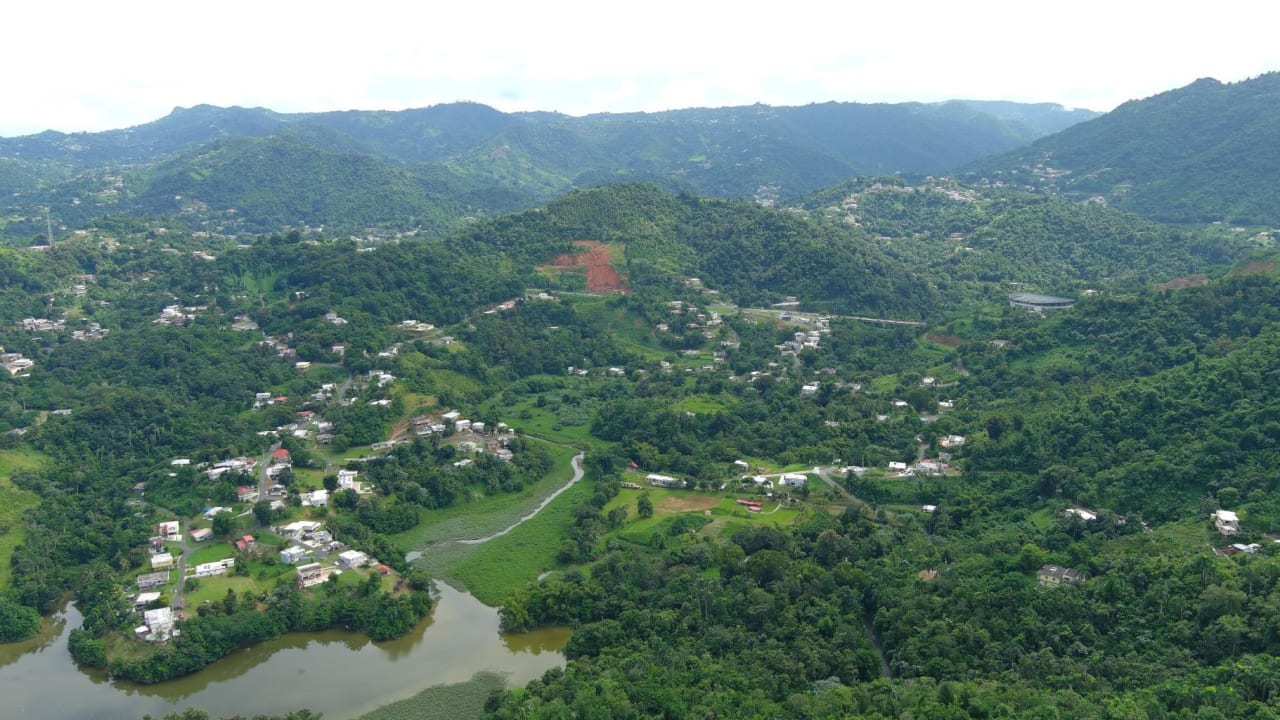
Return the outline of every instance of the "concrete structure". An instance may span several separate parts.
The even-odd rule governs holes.
[[[339,564],[348,568],[357,568],[365,566],[369,562],[369,558],[365,553],[355,550],[348,550],[339,554],[338,559]]]
[[[307,554],[307,550],[300,546],[291,546],[281,551],[280,556],[281,563],[288,565],[296,565],[306,558]]]
[[[1037,573],[1037,583],[1043,586],[1059,586],[1063,584],[1069,584],[1074,585],[1082,583],[1084,579],[1083,574],[1074,569],[1046,564]]]
[[[1040,313],[1047,311],[1066,309],[1070,308],[1076,303],[1073,299],[1030,293],[1015,293],[1010,296],[1010,306],[1028,309]]]
[[[1234,535],[1239,532],[1239,518],[1235,512],[1219,509],[1213,515],[1215,526],[1219,533],[1225,536],[1229,536]]]

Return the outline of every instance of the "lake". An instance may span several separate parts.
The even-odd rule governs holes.
[[[67,634],[81,623],[78,611],[71,605],[46,624],[46,633],[27,642],[0,646],[0,690],[5,716],[33,720],[141,718],[144,714],[161,715],[195,705],[215,718],[234,715],[279,714],[305,707],[323,713],[326,720],[346,720],[393,701],[407,698],[430,686],[467,681],[479,670],[505,674],[509,684],[522,685],[551,668],[564,666],[562,650],[571,632],[566,628],[549,628],[521,634],[500,634],[497,610],[484,605],[469,595],[441,583],[439,601],[429,617],[403,638],[378,644],[359,634],[335,629],[317,633],[294,633],[236,652],[193,675],[160,684],[146,686],[107,680],[105,673],[79,670],[67,652]]]

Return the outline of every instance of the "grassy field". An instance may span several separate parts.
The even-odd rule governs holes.
[[[410,698],[386,705],[360,717],[356,720],[476,720],[484,716],[484,702],[493,691],[502,689],[505,685],[504,678],[496,673],[482,672],[476,674],[468,682],[430,687]]]
[[[249,591],[255,593],[269,591],[275,588],[280,580],[291,582],[294,574],[294,567],[280,564],[269,565],[259,562],[250,562],[249,575],[241,576],[230,574],[199,578],[199,588],[185,594],[185,603],[190,613],[203,601],[215,602],[224,599],[228,589],[233,589],[239,594]]]
[[[508,593],[558,565],[556,558],[557,550],[573,526],[573,509],[589,499],[594,490],[591,484],[579,483],[561,495],[534,518],[522,524],[510,533],[480,545],[444,544],[425,549],[420,564],[433,575],[449,582],[461,585],[483,603],[493,606],[499,605]]]
[[[571,448],[544,444],[555,460],[553,468],[542,480],[519,493],[500,494],[440,509],[423,511],[420,525],[411,530],[391,536],[393,540],[406,549],[421,549],[438,541],[482,537],[503,529],[534,509],[545,497],[563,485],[572,476],[571,459],[578,452]]]
[[[514,405],[500,408],[499,413],[517,432],[552,442],[585,447],[603,445],[605,442],[591,436],[589,423],[573,425],[565,425],[559,416],[549,409],[537,407],[535,398],[528,398]]]
[[[29,449],[11,449],[0,452],[0,588],[8,587],[11,578],[10,559],[14,550],[24,541],[26,536],[22,518],[26,511],[39,503],[36,494],[15,487],[10,479],[16,471],[37,469],[48,459],[41,454]]]
[[[712,521],[700,530],[700,534],[711,537],[727,537],[738,529],[752,525],[764,524],[784,527],[794,522],[802,510],[792,507],[779,507],[777,503],[765,502],[763,513],[752,513],[736,503],[736,499],[748,495],[730,495],[658,488],[649,488],[645,490],[624,489],[605,506],[604,513],[622,505],[628,508],[630,519],[622,526],[610,532],[612,536],[635,544],[648,545],[653,534],[670,518],[683,513],[710,514]],[[642,492],[647,492],[654,506],[654,516],[640,519],[636,510],[636,502]]]

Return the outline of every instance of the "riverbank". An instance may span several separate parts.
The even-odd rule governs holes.
[[[123,717],[160,716],[195,706],[215,717],[283,714],[304,707],[322,713],[328,720],[348,720],[391,703],[408,700],[428,688],[469,684],[478,673],[500,673],[510,685],[521,685],[564,663],[562,649],[571,632],[566,628],[547,628],[530,633],[501,635],[497,611],[463,592],[441,584],[435,610],[406,637],[378,644],[358,633],[341,630],[289,634],[235,652],[190,676],[147,686],[107,680],[104,673],[78,669],[67,650],[67,634],[81,624],[81,614],[71,605],[52,620],[50,632],[22,649],[0,657],[0,696],[5,699],[5,715],[32,720],[59,720],[73,716],[82,720],[112,720]]]

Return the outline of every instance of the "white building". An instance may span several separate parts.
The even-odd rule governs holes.
[[[348,550],[339,554],[338,559],[340,565],[349,568],[357,568],[365,566],[369,562],[369,558],[365,553],[355,550]]]
[[[300,546],[291,546],[281,551],[280,558],[281,563],[288,565],[296,565],[307,557],[307,550]]]

